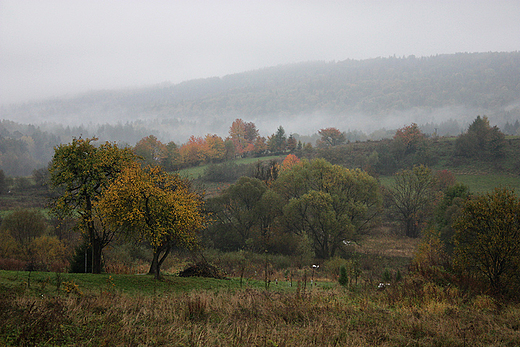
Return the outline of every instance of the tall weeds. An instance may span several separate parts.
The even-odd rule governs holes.
[[[236,291],[202,291],[180,294],[142,295],[130,296],[116,292],[109,295],[87,292],[80,296],[61,293],[54,297],[32,297],[6,290],[0,294],[0,345],[15,346],[71,345],[82,346],[104,345],[117,346],[378,346],[455,346],[520,345],[520,307],[513,305],[499,311],[494,309],[496,303],[488,297],[467,298],[462,293],[433,284],[420,286],[415,282],[405,282],[381,291],[354,293],[339,286],[335,289],[307,291],[306,295],[282,292],[247,289]],[[417,298],[411,299],[409,293]]]

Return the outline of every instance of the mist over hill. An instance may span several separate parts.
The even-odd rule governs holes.
[[[478,115],[487,115],[492,123],[500,125],[520,119],[520,52],[490,53],[465,53],[424,57],[395,57],[325,62],[317,61],[272,67],[225,76],[193,80],[174,85],[166,83],[144,88],[94,91],[79,95],[0,107],[0,119],[45,126],[48,130],[55,124],[73,127],[81,126],[93,129],[102,124],[131,125],[140,129],[139,133],[153,133],[161,139],[183,142],[191,135],[203,135],[211,132],[226,137],[232,120],[239,118],[254,122],[263,136],[270,135],[281,124],[288,133],[313,134],[321,128],[333,126],[343,131],[357,130],[369,133],[381,128],[394,129],[411,123],[440,125],[444,122],[456,122],[461,129]],[[451,129],[451,135],[456,135],[459,129]]]

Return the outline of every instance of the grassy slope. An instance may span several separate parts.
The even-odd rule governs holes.
[[[202,165],[195,167],[183,169],[177,172],[182,176],[187,177],[192,179],[196,179],[203,176],[205,169],[211,164],[205,164],[207,165]],[[270,160],[283,158],[283,156],[267,156],[265,157],[242,158],[232,161],[238,165],[245,165],[258,162],[256,161],[266,161]]]

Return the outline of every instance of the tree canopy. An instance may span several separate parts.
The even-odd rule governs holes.
[[[56,150],[49,169],[51,185],[57,190],[58,194],[53,203],[53,212],[60,217],[79,216],[78,228],[85,233],[93,250],[93,273],[101,273],[101,251],[112,239],[114,230],[106,228],[96,209],[95,204],[98,200],[102,192],[127,164],[133,161],[135,157],[131,150],[127,148],[120,148],[114,144],[107,142],[99,146],[92,144],[96,139],[80,139],[75,139],[69,144],[60,145]]]
[[[468,200],[465,204],[459,217],[454,224],[455,234],[455,252],[457,263],[460,267],[486,279],[494,293],[506,293],[520,284],[517,277],[520,266],[520,201],[514,192],[504,188],[496,188],[493,192]]]
[[[203,226],[205,222],[205,217],[202,210],[204,203],[202,196],[192,191],[188,180],[182,178],[176,174],[168,174],[159,167],[144,167],[134,164],[124,168],[121,173],[107,188],[96,206],[110,227],[135,240],[145,240],[153,247],[153,258],[150,270],[156,277],[160,278],[160,267],[174,246],[178,246],[193,249],[197,244],[197,233]]]
[[[273,189],[281,195],[286,201],[284,208],[284,216],[287,227],[297,234],[307,233],[313,242],[315,254],[319,257],[325,259],[333,257],[343,241],[347,241],[361,231],[377,213],[380,202],[380,194],[377,180],[359,169],[349,170],[337,165],[333,165],[322,159],[317,159],[310,161],[304,161],[300,164],[294,165],[289,169],[281,172],[279,178],[273,183]]]

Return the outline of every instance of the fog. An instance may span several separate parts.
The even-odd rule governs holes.
[[[514,51],[520,48],[519,1],[424,1],[408,0],[386,1],[276,1],[272,0],[230,1],[155,1],[1,0],[0,5],[0,104],[16,103],[95,90],[152,85],[166,81],[176,83],[191,79],[225,75],[275,65],[315,60],[325,61],[408,55],[424,56],[460,52]]]

